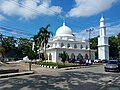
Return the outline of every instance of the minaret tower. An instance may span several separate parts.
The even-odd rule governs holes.
[[[100,32],[99,30],[100,34],[100,37],[98,37],[98,58],[102,60],[105,59],[109,60],[109,50],[108,37],[106,35],[106,30],[105,21],[103,17],[103,15],[100,20]]]

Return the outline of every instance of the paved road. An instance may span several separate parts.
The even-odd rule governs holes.
[[[0,90],[120,90],[120,73],[108,72],[104,72],[103,66],[101,65],[97,65],[99,66],[94,66],[87,68],[73,69],[69,70],[65,69],[54,69],[56,70],[43,68],[41,67],[36,69],[36,74],[25,76],[20,76],[8,78],[2,79],[0,79]]]

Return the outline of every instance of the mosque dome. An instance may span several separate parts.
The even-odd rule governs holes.
[[[56,32],[56,36],[73,36],[72,30],[67,26],[66,27],[65,23],[63,23],[63,26],[59,27]]]

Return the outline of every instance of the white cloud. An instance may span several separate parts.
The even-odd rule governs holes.
[[[4,16],[0,14],[0,21],[6,20],[5,19],[5,17]]]
[[[112,25],[111,23],[107,23],[105,24],[109,26],[106,26],[106,33],[108,37],[110,36],[114,36],[118,35],[119,32],[120,34],[120,24]],[[75,32],[75,36],[79,39],[80,38],[84,38],[88,39],[88,33],[86,32],[86,28],[85,30],[80,31],[82,32],[76,33]],[[96,37],[99,35],[99,27],[94,27],[94,29],[91,33],[91,38]],[[93,28],[92,26],[91,28]]]
[[[104,11],[112,7],[112,5],[118,1],[119,0],[75,0],[76,4],[75,7],[74,7],[70,10],[66,16],[69,17],[77,17],[86,16],[90,16],[95,15]]]
[[[22,17],[20,18],[23,19],[31,19],[41,15],[53,15],[58,14],[62,12],[62,8],[58,6],[52,6],[51,4],[51,0],[1,0],[0,3],[0,12],[1,12],[7,15],[12,16],[14,15]]]

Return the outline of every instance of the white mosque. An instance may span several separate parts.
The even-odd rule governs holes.
[[[60,59],[59,54],[63,52],[64,50],[69,56],[69,58],[76,59],[87,59],[92,58],[90,59],[95,59],[95,54],[96,50],[94,50],[90,49],[89,42],[84,38],[78,41],[74,35],[71,29],[64,23],[63,24],[63,25],[57,29],[56,34],[52,40],[52,41],[47,44],[51,47],[47,48],[46,53],[46,58],[47,56],[46,60],[49,62],[61,62],[61,57]]]

